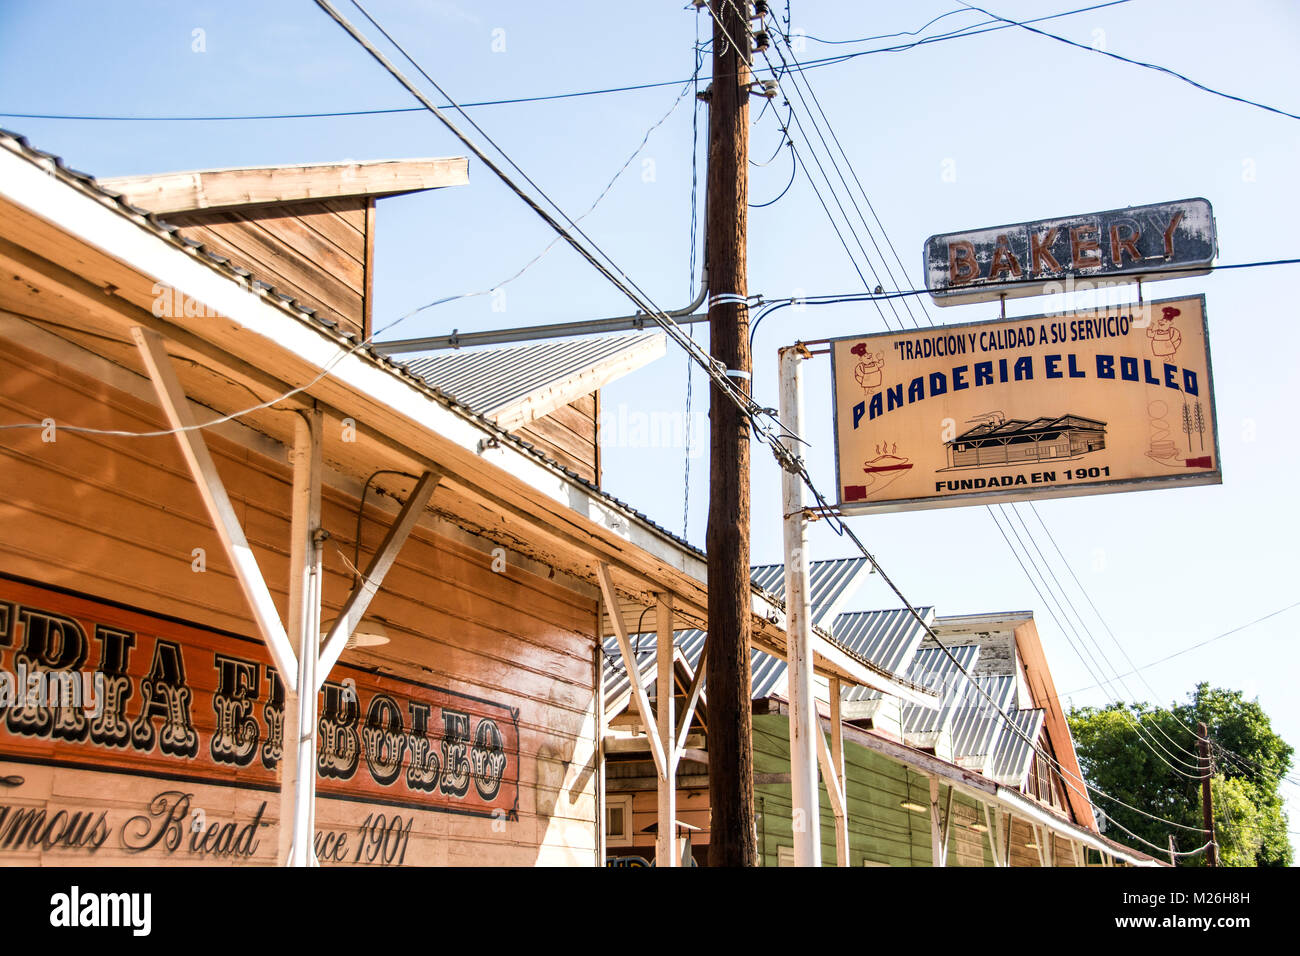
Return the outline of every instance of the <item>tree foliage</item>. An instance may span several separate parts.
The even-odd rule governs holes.
[[[1180,851],[1193,850],[1207,841],[1202,828],[1201,790],[1196,758],[1196,726],[1201,720],[1207,724],[1212,756],[1212,790],[1221,864],[1235,866],[1289,866],[1293,858],[1279,784],[1291,769],[1293,748],[1272,731],[1269,719],[1257,702],[1244,700],[1241,692],[1214,688],[1201,682],[1185,703],[1166,707],[1118,702],[1102,707],[1072,708],[1068,717],[1083,775],[1094,786],[1126,804],[1191,829],[1178,828],[1140,814],[1094,792],[1093,803],[1119,826],[1108,829],[1107,836],[1154,856],[1157,851],[1124,833],[1125,828],[1162,849],[1173,832]],[[1180,865],[1204,865],[1205,855],[1180,859]]]

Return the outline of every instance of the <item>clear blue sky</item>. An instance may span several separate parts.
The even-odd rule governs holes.
[[[808,76],[905,265],[898,283],[919,286],[921,242],[932,233],[1196,196],[1208,197],[1216,212],[1222,264],[1300,255],[1294,224],[1300,203],[1300,122],[1206,94],[1172,78],[1011,29],[847,61]],[[1215,486],[1041,502],[1036,507],[1130,658],[1142,665],[1300,600],[1295,480],[1300,468],[1292,392],[1300,334],[1292,288],[1300,271],[1288,266],[1152,284],[1149,296],[1206,293],[1225,483]],[[110,18],[100,2],[0,2],[0,111],[137,115],[301,112],[411,106],[412,99],[311,2],[117,3]],[[683,79],[692,73],[697,14],[681,3],[463,3],[372,0],[366,6],[455,98],[472,101]],[[266,122],[67,122],[0,117],[0,123],[91,174],[110,176],[209,167],[464,154],[431,115],[403,115]],[[1041,25],[1052,32],[1180,71],[1206,85],[1300,113],[1299,8],[1287,1],[1135,0]],[[383,201],[379,211],[377,326],[431,299],[496,286],[550,242],[546,228],[475,161],[469,187]],[[1033,609],[1062,692],[1095,683],[1027,580],[983,507],[852,520],[911,601],[936,605],[941,614]],[[475,119],[572,215],[585,210],[679,94],[670,88],[474,110]],[[583,226],[664,308],[689,300],[691,99],[685,98]],[[1145,672],[1160,701],[1180,699],[1201,679],[1256,695],[1284,737],[1300,745],[1295,610]],[[781,202],[750,215],[750,291],[770,297],[860,291],[861,285],[802,174]],[[628,304],[567,249],[558,247],[495,300],[482,296],[426,312],[392,333],[403,336],[624,314]],[[613,444],[605,448],[606,488],[680,533],[685,449]],[[815,37],[842,39],[912,30],[959,5],[952,0],[908,4],[798,3],[792,25]],[[756,391],[763,404],[775,405],[775,349],[795,340],[884,330],[871,305],[779,312],[757,333]],[[671,349],[667,357],[605,390],[605,412],[684,414],[687,360]],[[756,445],[753,493],[755,562],[780,560],[779,471]],[[812,475],[825,489],[833,486],[828,362],[807,369]],[[1038,539],[1113,666],[1129,669],[1041,532]],[[704,541],[708,458],[699,445],[691,462],[689,539]],[[761,203],[783,189],[790,171],[786,154],[752,174],[752,199]],[[997,0],[993,12],[1020,20],[1087,4]],[[770,108],[753,129],[753,157],[766,161],[780,137]],[[1037,314],[1090,304],[1057,297],[1013,301],[1009,314]],[[930,307],[938,323],[993,318],[995,306]],[[816,558],[850,555],[847,544],[818,528]],[[886,45],[825,46],[809,40],[803,59]],[[860,598],[861,607],[897,605],[876,580]],[[984,19],[968,12],[934,24],[931,34]],[[693,413],[704,413],[707,389],[696,375]],[[1102,690],[1070,694],[1071,703],[1102,703]],[[1293,829],[1300,829],[1296,787],[1287,787]],[[1136,696],[1152,697],[1138,678],[1126,680]]]

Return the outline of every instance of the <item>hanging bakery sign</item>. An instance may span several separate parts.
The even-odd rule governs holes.
[[[0,576],[0,759],[139,775],[173,781],[278,790],[284,743],[284,688],[262,643]],[[508,819],[517,817],[519,786],[519,713],[516,707],[417,681],[339,663],[319,693],[317,793],[391,806]]]
[[[846,513],[898,511],[1222,482],[1203,295],[1095,311],[1029,317],[837,339],[832,342],[837,473],[840,509]]]
[[[1063,292],[1143,281],[1189,277],[1208,273],[1216,251],[1215,223],[1209,201],[1195,198],[1171,202],[932,236],[925,242],[923,267],[927,288],[940,306]]]

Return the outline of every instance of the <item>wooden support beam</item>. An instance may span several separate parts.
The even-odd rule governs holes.
[[[709,641],[706,633],[700,655],[683,710],[679,718],[676,739],[676,755],[679,759],[684,745],[701,696],[706,678],[706,667]]]
[[[678,760],[676,741],[675,701],[673,608],[671,594],[656,593],[657,652],[656,697],[657,732],[665,757],[665,772],[661,773],[657,788],[658,827],[656,837],[656,867],[675,867],[680,864],[675,849],[676,825],[676,768]],[[648,734],[656,732],[648,728]]]
[[[1040,827],[1032,821],[1028,821],[1030,827],[1032,832],[1036,851],[1040,867],[1047,867],[1044,842],[1040,831]]]
[[[620,613],[620,605],[608,565],[602,561],[596,563],[596,572],[610,620],[613,626],[626,672],[630,681],[632,698],[636,703],[642,726],[647,729],[647,737],[658,775],[662,780],[667,778],[667,760],[660,738],[653,730],[655,723],[647,695],[642,682],[625,624]]]
[[[135,326],[131,332],[171,428],[175,430],[179,445],[252,613],[253,617],[287,692],[295,692],[299,686],[297,659],[260,568],[244,534],[170,360],[162,337],[154,331]]]
[[[441,478],[439,473],[426,471],[420,478],[366,568],[320,648],[320,660],[316,675],[316,686],[321,687],[346,646],[348,640],[361,620],[408,537],[423,513]]]
[[[162,214],[354,196],[389,196],[468,183],[468,162],[466,157],[450,157],[318,164],[188,171],[99,179],[99,186],[122,195],[126,201],[157,214]]]

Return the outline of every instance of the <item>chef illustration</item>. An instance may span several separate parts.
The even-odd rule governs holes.
[[[1181,314],[1178,308],[1171,306],[1165,306],[1162,310],[1162,314],[1148,330],[1147,334],[1151,342],[1152,353],[1156,356],[1163,357],[1171,357],[1176,353],[1181,344],[1182,338],[1180,331],[1174,326],[1174,318]]]
[[[857,343],[850,351],[860,359],[854,369],[854,376],[859,385],[863,387],[864,391],[870,392],[880,387],[882,383],[883,365],[883,353],[869,353],[865,343]]]

